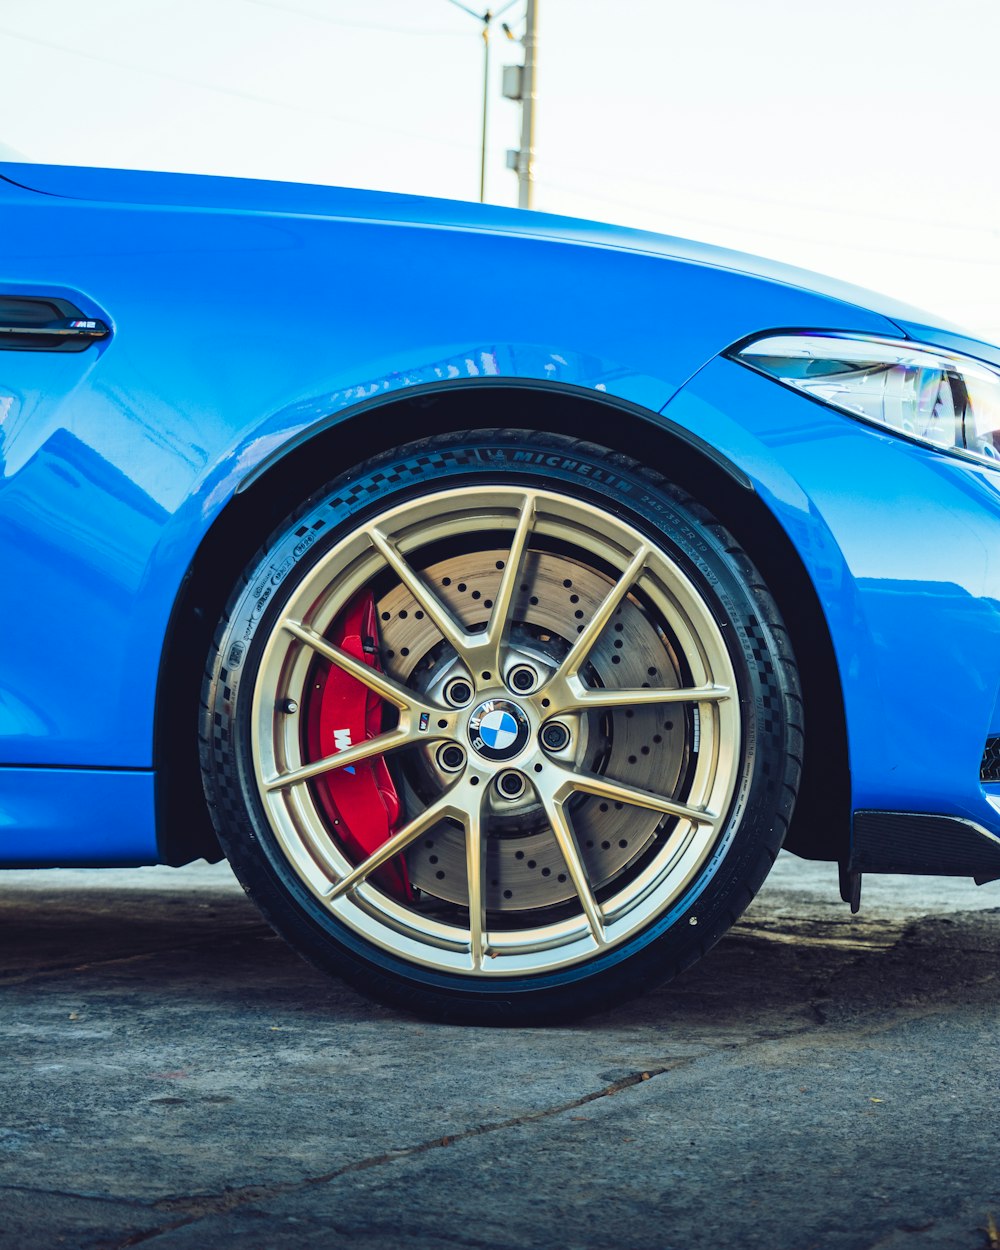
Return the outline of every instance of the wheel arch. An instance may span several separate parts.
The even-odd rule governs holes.
[[[753,559],[779,606],[797,657],[805,702],[808,745],[796,813],[786,846],[807,858],[845,860],[849,846],[850,792],[845,715],[839,673],[826,619],[811,579],[787,534],[741,470],[696,436],[665,417],[622,400],[572,386],[484,379],[433,385],[360,405],[292,440],[251,470],[204,536],[176,597],[160,663],[154,727],[158,838],[162,862],[178,865],[199,857],[216,860],[222,856],[205,805],[201,783],[195,727],[203,666],[215,628],[232,588],[258,546],[301,500],[343,469],[420,436],[479,428],[513,428],[552,432],[582,438],[634,457],[641,445],[643,462],[707,505]]]

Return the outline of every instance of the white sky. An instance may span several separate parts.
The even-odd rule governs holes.
[[[994,0],[606,0],[540,0],[536,207],[643,226],[768,255],[884,290],[1000,341],[1000,3]],[[0,142],[40,162],[172,169],[352,185],[461,198],[477,198],[483,50],[477,22],[442,0],[0,0]],[[519,108],[500,97],[499,68],[521,58],[495,27],[488,199],[515,203],[516,177],[505,168],[504,151],[517,145]],[[521,33],[522,0],[505,17]]]

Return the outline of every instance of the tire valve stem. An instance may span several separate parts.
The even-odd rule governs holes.
[[[295,714],[298,710],[298,706],[297,702],[291,699],[286,699],[281,702],[280,707],[281,711],[286,714]]]

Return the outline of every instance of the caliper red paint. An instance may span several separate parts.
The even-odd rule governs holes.
[[[357,863],[363,861],[391,837],[400,815],[400,801],[385,760],[379,756],[323,774],[313,781],[314,792],[337,839]],[[383,704],[378,695],[338,666],[321,661],[315,665],[306,718],[307,751],[309,761],[324,758],[376,736],[382,729]],[[363,592],[353,599],[337,622],[329,640],[354,657],[380,671],[378,625],[372,592]],[[398,855],[373,874],[382,888],[405,900],[413,897],[404,862]]]

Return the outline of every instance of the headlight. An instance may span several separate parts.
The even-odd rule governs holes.
[[[1000,468],[1000,373],[973,358],[897,340],[809,333],[787,333],[760,338],[736,350],[733,358],[784,384],[856,417],[945,451],[972,456]]]

